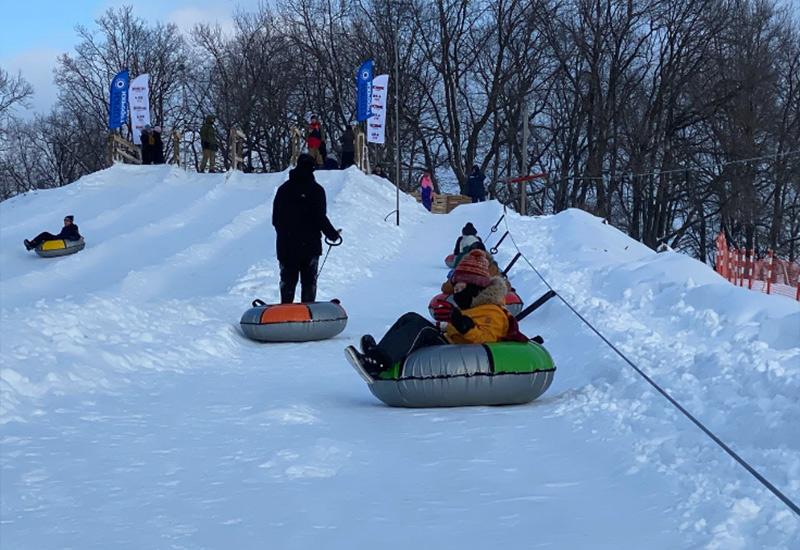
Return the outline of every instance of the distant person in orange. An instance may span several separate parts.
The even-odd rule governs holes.
[[[314,160],[317,166],[323,166],[323,159],[320,150],[320,148],[323,142],[321,125],[316,115],[312,115],[310,121],[307,132],[307,143],[308,153]]]

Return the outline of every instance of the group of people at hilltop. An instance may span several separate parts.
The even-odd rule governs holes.
[[[473,203],[482,202],[486,200],[485,176],[478,165],[474,165],[468,177],[467,184],[467,195],[471,198]],[[430,171],[425,171],[420,179],[420,198],[423,205],[428,211],[432,210],[433,201],[435,196],[432,179]]]
[[[316,115],[312,115],[306,131],[306,144],[308,153],[315,162],[316,167],[329,170],[346,169],[355,164],[355,133],[350,125],[345,125],[338,148],[339,159],[328,151],[327,142],[321,122]]]
[[[317,115],[312,115],[307,126],[305,137],[307,151],[317,169],[346,169],[355,164],[355,133],[349,124],[344,128],[338,149],[339,160],[328,151],[327,142],[322,125]],[[206,115],[200,130],[202,157],[198,172],[215,172],[216,154],[218,146],[214,115]],[[141,134],[141,150],[142,164],[163,164],[165,161],[160,127],[146,125]],[[485,176],[478,165],[474,165],[468,177],[467,186],[467,193],[471,198],[473,203],[486,201]],[[431,211],[435,195],[431,171],[425,170],[419,180],[421,201],[427,210]],[[388,180],[388,176],[380,164],[373,169],[373,174]]]

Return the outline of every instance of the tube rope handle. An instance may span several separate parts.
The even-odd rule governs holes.
[[[259,299],[255,299],[252,303],[252,307],[263,307],[267,305],[265,302]]]
[[[507,231],[506,231],[499,241],[490,249],[490,253],[493,255],[497,253],[499,247],[507,236],[508,236],[509,232]]]

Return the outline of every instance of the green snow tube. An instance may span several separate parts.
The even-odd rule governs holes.
[[[481,345],[445,345],[422,348],[412,353],[401,363],[382,373],[369,387],[375,396],[389,406],[404,407],[453,407],[460,406],[521,404],[531,402],[545,392],[552,382],[556,368],[552,358],[544,347],[536,343],[501,342]]]

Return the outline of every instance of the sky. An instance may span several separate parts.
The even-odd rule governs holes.
[[[150,21],[173,22],[183,30],[189,30],[198,22],[220,23],[223,27],[231,24],[233,14],[237,8],[250,9],[256,8],[260,0],[49,0],[13,0],[2,4],[3,31],[0,35],[0,66],[14,75],[21,71],[24,78],[34,86],[35,95],[26,114],[34,112],[46,112],[55,102],[57,91],[52,81],[52,72],[58,56],[71,50],[78,40],[74,29],[77,24],[92,28],[95,19],[111,7],[133,5],[135,15]]]
[[[262,0],[26,0],[11,0],[3,4],[2,11],[3,29],[0,33],[0,67],[15,75],[19,70],[34,87],[35,94],[29,109],[21,114],[30,116],[33,112],[46,112],[55,103],[57,91],[52,81],[52,72],[58,56],[71,50],[77,41],[75,26],[80,24],[92,28],[94,20],[109,8],[132,4],[136,15],[150,21],[174,22],[183,30],[189,30],[198,22],[219,23],[224,27],[232,24],[232,15],[238,9],[255,9]],[[796,14],[800,18],[800,0],[780,0]]]

